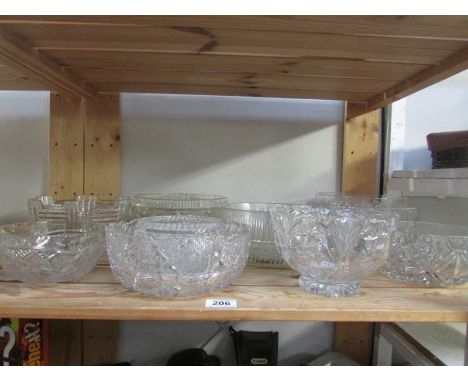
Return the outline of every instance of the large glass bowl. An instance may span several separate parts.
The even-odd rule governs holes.
[[[225,196],[208,194],[182,193],[158,193],[154,194],[140,194],[131,196],[131,215],[133,219],[152,216],[185,214],[207,216],[211,215],[214,208],[226,207],[228,204],[228,200]]]
[[[248,202],[240,202],[238,203],[230,203],[228,207],[215,210],[214,215],[220,217],[226,221],[244,224],[249,227],[250,251],[248,264],[252,266],[263,267],[288,267],[280,253],[276,245],[271,219],[270,210],[280,204],[270,203]]]
[[[111,269],[118,280],[126,287],[143,293],[162,297],[191,296],[209,292],[227,286],[242,273],[248,258],[249,244],[247,227],[236,223],[226,223],[220,219],[189,215],[172,215],[170,216],[159,216],[137,219],[128,223],[116,223],[106,226],[106,241]]]
[[[468,281],[468,227],[422,222],[402,221],[397,223],[397,228],[393,236],[389,257],[380,269],[381,273],[391,278],[412,283],[433,286],[450,286],[464,283]]]
[[[305,291],[332,297],[352,296],[358,294],[361,279],[378,268],[385,260],[388,254],[390,243],[390,237],[394,224],[393,216],[369,210],[360,210],[356,208],[339,207],[317,208],[305,205],[299,206],[286,205],[272,209],[272,217],[278,247],[287,263],[294,269],[300,273],[299,286]]]
[[[73,281],[78,281],[94,268],[104,250],[104,230],[94,225],[78,227],[71,229],[62,223],[38,222],[36,223],[23,223],[0,226],[0,259],[5,272],[13,278],[27,283],[38,284]]]

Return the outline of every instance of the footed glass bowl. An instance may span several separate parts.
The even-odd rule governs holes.
[[[226,221],[235,222],[247,225],[249,227],[250,249],[248,264],[253,266],[262,267],[288,267],[280,253],[276,245],[271,219],[270,210],[279,204],[270,203],[246,202],[230,203],[228,207],[214,210],[214,215],[220,217]]]
[[[380,269],[381,273],[391,278],[416,284],[421,284],[431,286],[450,286],[464,283],[468,281],[468,227],[422,222],[402,221],[397,223],[397,228],[393,236],[389,257]]]
[[[193,296],[226,287],[242,273],[247,262],[249,249],[248,230],[244,225],[224,222],[220,219],[188,215],[173,215],[171,216],[157,216],[139,219],[126,223],[122,222],[111,224],[106,227],[106,240],[109,259],[112,271],[123,286],[143,293],[162,297]]]
[[[180,193],[161,193],[157,194],[142,194],[131,196],[131,215],[133,219],[144,217],[167,215],[172,215],[185,214],[206,216],[210,215],[214,208],[226,207],[228,204],[228,200],[225,196],[208,194]]]
[[[79,228],[71,229],[60,223],[42,222],[35,223],[23,223],[0,226],[0,255],[1,263],[6,273],[11,277],[26,283],[38,284],[73,281],[78,281],[91,271],[96,265],[104,249],[104,230],[96,226],[83,226]]]
[[[383,213],[372,211],[368,209],[361,211],[355,208],[337,207],[328,207],[318,208],[304,205],[289,206],[285,205],[272,210],[272,217],[278,247],[287,263],[294,269],[300,273],[299,286],[305,291],[331,297],[338,297],[351,296],[359,294],[360,282],[362,278],[379,268],[385,260],[388,254],[390,243],[390,237],[394,224],[393,217]]]

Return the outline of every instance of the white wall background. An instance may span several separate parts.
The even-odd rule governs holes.
[[[311,197],[318,191],[339,190],[341,174],[341,139],[343,107],[341,102],[230,97],[188,96],[124,94],[122,98],[121,156],[122,194],[130,194],[140,192],[201,192],[227,195],[231,201],[291,201]],[[144,322],[122,322],[121,327],[120,360],[133,360],[137,364],[165,364],[171,354],[186,348],[200,346],[218,328],[214,322]],[[244,322],[232,324],[238,330],[279,331],[279,359],[282,364],[296,364],[332,349],[334,325],[325,323],[271,322]],[[220,357],[223,364],[234,364],[235,360],[231,338],[221,334],[210,343],[206,350]]]
[[[28,218],[27,205],[27,199],[41,194],[46,191],[47,185],[48,133],[49,123],[49,92],[12,92],[0,91],[0,224],[22,221]]]
[[[416,93],[406,98],[406,129],[404,141],[404,169],[418,169],[431,168],[432,162],[430,152],[427,148],[426,136],[430,133],[446,131],[451,131],[468,130],[468,120],[467,116],[468,100],[468,70],[461,73]]]
[[[126,94],[122,96],[122,193],[179,191],[220,193],[228,196],[231,200],[272,201],[289,201],[313,196],[318,190],[339,190],[341,174],[341,124],[343,109],[341,102],[188,96]],[[0,222],[7,223],[27,219],[26,198],[46,192],[48,131],[49,119],[49,95],[43,92],[0,92]],[[169,356],[179,350],[200,345],[218,328],[215,322],[121,322],[120,360],[131,360],[138,364],[165,364]],[[235,329],[279,331],[279,357],[282,364],[294,364],[309,360],[331,349],[333,340],[333,325],[325,323],[271,322],[243,322],[234,324]],[[220,357],[224,364],[234,364],[234,354],[230,337],[220,334],[206,347],[207,351]]]

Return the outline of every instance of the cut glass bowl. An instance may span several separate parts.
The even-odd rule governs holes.
[[[43,221],[42,222],[13,224],[0,227],[0,256],[2,265],[6,273],[11,277],[27,283],[38,284],[73,281],[78,281],[91,271],[96,265],[104,249],[104,230],[100,227],[91,225],[78,227],[71,229],[63,224]]]
[[[214,208],[226,207],[228,204],[228,200],[225,196],[208,194],[180,193],[161,193],[157,194],[142,194],[131,196],[131,215],[133,219],[144,217],[163,215],[170,215],[185,214],[206,216],[211,215]]]
[[[63,222],[83,224],[89,223],[104,224],[125,220],[129,218],[130,199],[127,197],[120,197],[113,201],[104,201],[99,199],[94,196],[77,196],[75,200],[60,201],[56,201],[53,196],[44,195],[28,200],[28,205],[31,217],[33,221],[40,221]]]
[[[249,227],[250,249],[248,264],[253,266],[264,267],[288,267],[280,253],[276,245],[271,219],[270,210],[279,204],[272,203],[241,202],[239,203],[230,203],[228,208],[222,208],[215,210],[214,215],[220,217],[226,221],[244,224]]]
[[[340,192],[318,192],[315,197],[315,202],[325,205],[341,206],[356,207],[371,207],[373,204],[373,197],[366,195],[351,195]]]
[[[319,208],[303,205],[286,205],[272,209],[272,217],[277,244],[286,262],[294,269],[300,273],[299,286],[305,291],[332,297],[340,297],[358,295],[361,278],[378,269],[385,260],[388,254],[390,243],[390,237],[394,224],[393,217],[379,211],[363,210],[344,207],[327,207]]]
[[[397,227],[393,236],[389,257],[380,269],[381,273],[391,278],[412,283],[433,286],[450,286],[464,283],[468,281],[468,227],[422,222],[401,221],[397,223]]]
[[[111,269],[123,286],[143,293],[162,297],[193,296],[226,287],[242,273],[248,259],[249,243],[247,226],[235,223],[227,223],[215,218],[189,215],[172,215],[170,216],[156,216],[137,219],[128,223],[116,223],[106,226],[106,241]]]

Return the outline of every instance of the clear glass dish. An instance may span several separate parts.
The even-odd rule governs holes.
[[[468,227],[422,222],[402,221],[397,223],[397,227],[393,236],[389,257],[381,267],[380,272],[390,278],[417,284],[432,286],[450,286],[464,283],[468,281]]]
[[[120,197],[113,201],[104,201],[99,199],[94,196],[85,196],[81,195],[77,196],[75,200],[56,201],[54,197],[49,195],[44,195],[28,200],[28,205],[30,214],[32,221],[72,222],[80,224],[87,223],[105,224],[129,219],[130,199],[127,197]]]
[[[271,219],[270,210],[280,204],[270,203],[246,202],[240,202],[238,203],[230,203],[228,207],[214,210],[214,215],[221,218],[226,221],[244,224],[249,227],[250,251],[248,264],[252,266],[265,267],[276,267],[283,268],[288,266],[281,255],[276,245]]]
[[[315,197],[315,202],[326,205],[340,206],[363,207],[369,207],[373,206],[373,197],[366,195],[352,195],[346,194],[342,192],[318,192]]]
[[[360,282],[365,276],[379,268],[385,260],[388,255],[390,244],[390,236],[394,226],[394,218],[384,213],[345,207],[321,207],[285,205],[271,210],[277,244],[286,262],[294,269],[300,273],[299,286],[305,291],[332,297],[340,297],[351,296],[359,294]]]
[[[214,208],[226,207],[228,204],[228,200],[225,196],[208,194],[180,193],[162,193],[158,194],[140,194],[131,196],[131,215],[133,219],[152,216],[184,214],[209,216]]]
[[[9,276],[25,283],[38,284],[77,281],[81,279],[95,267],[104,249],[104,232],[102,227],[91,225],[76,226],[73,230],[62,223],[41,221],[33,223],[23,223],[0,226],[0,256],[2,265],[5,271]]]
[[[226,287],[242,273],[248,259],[249,243],[247,226],[235,223],[227,223],[215,218],[189,215],[173,215],[169,216],[155,216],[133,220],[128,223],[120,222],[106,226],[106,240],[109,259],[112,271],[123,286],[146,294],[162,297],[193,296]]]

